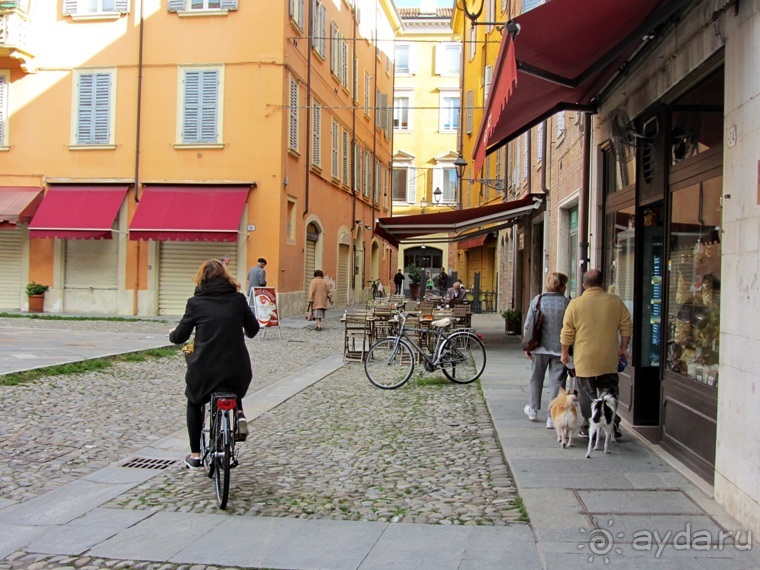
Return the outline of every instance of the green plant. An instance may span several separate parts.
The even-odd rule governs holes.
[[[521,322],[521,314],[520,310],[514,308],[510,308],[501,312],[501,316],[508,322],[513,323],[517,323]]]
[[[32,282],[26,285],[26,293],[28,296],[45,294],[44,293],[49,289],[48,285],[39,284],[35,282]]]
[[[409,278],[411,284],[420,284],[422,272],[422,269],[413,263],[408,266],[407,271]]]

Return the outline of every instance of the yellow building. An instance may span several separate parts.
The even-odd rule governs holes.
[[[398,9],[405,29],[395,45],[396,61],[394,100],[393,181],[392,187],[393,216],[438,212],[459,206],[458,183],[453,161],[458,157],[457,134],[461,107],[460,96],[461,41],[451,30],[451,8],[436,8],[436,1],[423,1],[420,8],[406,8]],[[434,281],[444,266],[449,274],[455,269],[453,249],[448,242],[448,234],[436,234],[415,240],[408,240],[399,246],[398,269],[405,270],[413,263],[426,270]]]
[[[390,198],[394,37],[401,23],[391,0],[331,0],[264,3],[233,0],[22,0],[0,3],[0,16],[7,33],[0,38],[0,277],[0,308],[26,308],[25,283],[35,281],[51,285],[44,302],[48,311],[153,315],[180,314],[193,290],[192,278],[202,260],[229,254],[233,273],[245,287],[247,272],[260,256],[267,259],[267,285],[277,288],[282,315],[302,312],[306,288],[315,268],[322,268],[340,306],[363,298],[369,276],[386,279],[396,266],[393,250],[367,230],[374,219],[390,212]]]

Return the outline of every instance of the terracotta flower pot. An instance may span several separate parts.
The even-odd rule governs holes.
[[[44,294],[40,294],[38,295],[32,295],[28,296],[29,305],[28,312],[33,313],[40,313],[44,312]]]
[[[419,300],[420,288],[420,284],[409,284],[409,289],[411,300],[415,300],[415,301]]]

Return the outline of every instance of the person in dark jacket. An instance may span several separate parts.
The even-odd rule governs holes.
[[[258,332],[260,327],[237,283],[219,260],[212,259],[203,263],[197,273],[195,294],[188,299],[184,315],[176,328],[169,332],[169,338],[172,343],[179,344],[186,342],[195,329],[194,350],[188,361],[186,377],[187,423],[191,452],[184,460],[188,468],[197,468],[201,466],[200,451],[200,440],[203,422],[203,405],[209,402],[211,393],[218,391],[228,391],[236,394],[238,401],[238,432],[242,435],[247,434],[247,426],[242,408],[242,399],[246,394],[252,378],[250,358],[243,335],[253,338]]]

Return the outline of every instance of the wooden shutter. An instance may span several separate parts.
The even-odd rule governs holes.
[[[408,49],[408,66],[410,74],[416,74],[417,70],[417,52],[415,44],[409,44]]]
[[[473,100],[474,98],[472,89],[466,92],[466,109],[465,126],[465,130],[466,134],[472,134],[473,128]]]
[[[0,146],[6,145],[6,127],[7,117],[8,95],[8,89],[7,76],[0,73]]]
[[[224,10],[229,10],[231,11],[238,10],[238,0],[221,0],[221,8]]]
[[[290,79],[290,88],[289,101],[290,105],[289,114],[289,148],[296,151],[298,150],[298,83],[292,76]]]
[[[76,144],[107,144],[110,140],[111,72],[101,72],[99,73],[84,73],[79,75],[77,128],[76,133]]]
[[[217,121],[219,74],[218,70],[186,70],[184,77],[184,93],[182,143],[216,143],[218,138],[217,133]]]
[[[313,102],[312,117],[312,164],[321,168],[321,107],[317,101]]]
[[[414,167],[407,167],[407,202],[411,204],[416,203],[416,173],[417,169]]]
[[[331,175],[334,179],[339,179],[339,149],[340,145],[339,134],[339,127],[337,122],[333,118],[332,125],[332,142],[331,140],[332,148]]]
[[[168,12],[179,12],[185,10],[185,0],[168,0]]]
[[[343,129],[342,132],[342,138],[343,142],[342,147],[342,183],[347,185],[349,181],[349,161],[348,157],[349,153],[349,138],[347,130]]]
[[[114,6],[114,11],[121,13],[129,13],[129,0],[116,0]]]
[[[308,296],[309,285],[313,277],[314,272],[316,268],[316,252],[317,240],[312,238],[307,234],[306,248],[305,250],[304,290],[306,295]]]
[[[334,21],[331,23],[331,27],[330,48],[331,52],[330,57],[330,68],[333,75],[338,76],[338,61],[339,47],[337,33],[337,26]]]
[[[484,76],[484,96],[483,103],[484,108],[488,100],[491,85],[492,81],[493,67],[491,66],[486,66]]]
[[[77,12],[77,0],[64,0],[63,5],[63,15],[75,15]]]
[[[432,186],[434,192],[436,188],[440,188],[442,192],[441,197],[441,202],[445,201],[445,192],[443,172],[443,168],[440,166],[435,166],[433,169]]]

